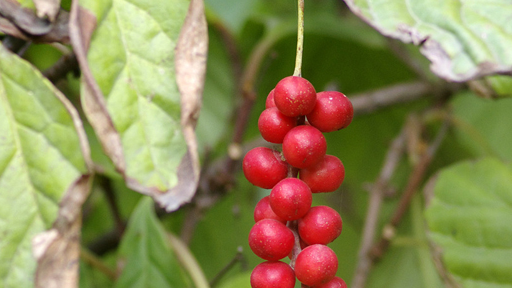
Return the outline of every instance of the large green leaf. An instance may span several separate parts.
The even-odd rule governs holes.
[[[400,39],[405,42],[420,45],[422,53],[432,62],[431,69],[438,75],[446,79],[454,81],[464,81],[473,78],[494,73],[509,73],[512,69],[512,55],[509,51],[512,44],[512,25],[510,25],[509,16],[512,11],[512,2],[508,0],[492,0],[487,1],[471,0],[377,0],[345,0],[352,11],[386,36]]]
[[[143,185],[165,190],[177,184],[176,170],[186,149],[180,126],[180,99],[175,80],[173,51],[188,7],[188,1],[179,0],[171,1],[102,1],[103,11],[96,11],[96,17],[101,20],[92,38],[88,55],[89,65],[96,80],[106,99],[107,109],[121,139],[127,176],[135,179]],[[83,0],[79,3],[87,8],[98,1]]]
[[[149,197],[144,197],[139,203],[132,214],[126,231],[120,244],[119,251],[122,261],[125,265],[122,273],[117,281],[115,288],[121,288],[128,287],[155,288],[174,287],[176,288],[189,287],[189,282],[181,268],[168,240],[164,229],[154,213],[154,202]]]
[[[512,227],[512,169],[501,162],[492,158],[486,158],[477,162],[463,162],[450,167],[442,171],[439,175],[434,188],[434,197],[426,212],[431,238],[443,249],[443,258],[446,268],[463,287],[468,288],[477,287],[481,288],[494,287],[512,287]]]
[[[0,44],[0,129],[1,133],[0,142],[0,201],[3,205],[0,209],[0,287],[31,287],[36,266],[36,262],[32,254],[31,241],[35,235],[50,228],[57,217],[61,200],[64,195],[87,170],[81,147],[79,132],[73,123],[72,113],[70,105],[64,103],[64,96],[34,68],[22,59],[6,50]]]
[[[107,154],[112,160],[117,170],[123,174],[130,188],[153,197],[169,210],[173,210],[192,197],[198,177],[198,162],[195,150],[195,139],[193,128],[197,117],[202,89],[202,70],[206,53],[206,28],[201,35],[203,12],[202,1],[192,1],[186,23],[184,23],[190,1],[183,0],[161,1],[121,0],[102,1],[82,0],[79,5],[85,9],[74,9],[72,13],[71,37],[83,74],[82,98],[84,110]],[[92,36],[86,60],[87,39],[80,37],[93,32],[90,26],[80,24],[83,17],[99,23]],[[179,34],[182,28],[192,32]]]

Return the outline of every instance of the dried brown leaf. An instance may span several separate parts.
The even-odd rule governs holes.
[[[35,7],[36,7],[37,15],[40,18],[44,18],[49,17],[47,18],[51,21],[49,22],[54,22],[59,12],[60,8],[60,0],[33,0]]]
[[[36,16],[33,10],[23,7],[15,0],[2,0],[0,3],[0,15],[11,21],[14,24],[21,30],[31,35],[41,35],[46,34],[53,28],[50,22],[44,19],[42,19]]]
[[[183,26],[182,27],[175,52],[175,61],[176,79],[181,96],[181,123],[182,129],[187,145],[187,154],[183,157],[178,169],[178,184],[164,194],[157,195],[155,198],[167,211],[175,210],[184,203],[190,201],[194,194],[198,186],[200,169],[197,148],[197,142],[195,134],[195,128],[201,107],[206,69],[206,64],[208,44],[208,38],[206,18],[204,12],[204,4],[203,0],[192,0]]]
[[[124,172],[125,166],[122,150],[121,140],[106,107],[105,99],[98,85],[93,76],[88,64],[87,58],[87,54],[92,34],[96,26],[96,17],[89,11],[80,7],[77,0],[72,3],[69,27],[71,42],[81,70],[84,90],[82,94],[82,104],[89,121],[93,127],[99,138],[106,153],[120,172]]]
[[[6,34],[28,41],[32,41],[36,43],[45,43],[60,42],[64,44],[68,44],[70,40],[69,39],[69,32],[68,28],[69,18],[69,13],[63,10],[61,10],[52,26],[51,25],[51,30],[44,34],[40,35],[32,35],[28,34],[18,27],[12,22],[6,18],[0,17],[0,31]]]
[[[80,250],[81,208],[89,193],[92,177],[89,175],[82,175],[66,193],[61,202],[58,216],[51,229],[36,236],[33,240],[33,252],[38,264],[35,276],[35,287],[40,288],[70,288],[78,287],[78,269]]]

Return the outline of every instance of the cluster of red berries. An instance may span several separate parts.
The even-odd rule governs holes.
[[[341,278],[335,277],[338,267],[337,255],[326,245],[336,239],[342,231],[342,218],[334,209],[327,206],[312,206],[312,193],[329,192],[335,191],[344,180],[345,170],[341,160],[332,155],[326,155],[327,145],[323,132],[332,132],[346,127],[352,122],[353,110],[351,102],[344,94],[334,91],[316,92],[312,84],[302,77],[290,76],[281,80],[269,94],[266,101],[266,108],[259,117],[258,126],[262,137],[269,142],[282,145],[282,152],[264,147],[257,147],[247,153],[243,161],[243,171],[249,182],[261,188],[272,189],[269,195],[260,200],[255,208],[254,214],[255,224],[249,233],[249,245],[256,255],[267,261],[258,265],[251,274],[251,287],[256,288],[269,288],[273,287],[288,288],[294,287],[296,278],[305,285],[321,288],[348,287]],[[293,259],[294,263],[287,264],[279,261],[287,256]],[[296,227],[297,234],[289,227]]]

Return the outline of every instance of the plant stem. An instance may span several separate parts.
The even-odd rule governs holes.
[[[386,155],[385,160],[380,172],[379,176],[371,188],[369,201],[362,239],[358,255],[358,262],[354,277],[352,284],[352,288],[360,288],[364,287],[370,270],[372,265],[371,259],[368,256],[369,251],[371,250],[374,239],[375,233],[378,223],[379,214],[384,196],[384,191],[389,185],[390,180],[395,173],[397,167],[405,151],[405,140],[406,142],[405,123],[404,127],[395,139],[391,143]]]
[[[293,76],[297,76],[301,77],[301,71],[302,61],[303,51],[304,29],[304,0],[298,0],[298,9],[297,42],[297,48],[296,55],[295,68]]]
[[[80,252],[80,256],[83,261],[92,266],[112,280],[115,280],[117,277],[116,272],[112,269],[106,265],[97,257],[93,254],[88,251],[87,249],[81,248]]]
[[[210,288],[203,271],[197,261],[188,248],[186,244],[177,237],[171,233],[167,233],[168,238],[171,245],[175,253],[183,268],[187,271],[190,276],[192,281],[197,288]]]

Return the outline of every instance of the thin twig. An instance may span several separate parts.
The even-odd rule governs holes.
[[[98,258],[92,253],[90,252],[86,249],[82,248],[80,251],[80,256],[83,261],[88,264],[92,266],[112,280],[115,280],[117,277],[116,272],[106,265]]]
[[[242,252],[242,247],[238,247],[238,250],[236,254],[229,263],[220,270],[209,283],[210,287],[213,287],[217,285],[222,278],[224,276],[238,263],[244,261],[244,257]]]
[[[404,83],[398,84],[363,93],[352,95],[350,98],[354,108],[355,115],[366,114],[370,113],[378,109],[401,103],[405,103],[417,100],[431,94],[435,91],[435,86],[426,82],[416,81],[417,82]]]
[[[368,256],[374,240],[379,214],[385,191],[391,178],[394,174],[404,152],[406,135],[405,134],[405,129],[406,123],[399,134],[391,143],[386,155],[385,160],[380,172],[379,176],[371,188],[369,201],[363,233],[358,255],[358,262],[352,284],[352,288],[363,288],[372,263]]]
[[[384,228],[382,237],[372,248],[370,252],[370,257],[373,262],[381,258],[384,253],[387,249],[395,233],[396,228],[400,222],[408,208],[411,200],[421,183],[432,160],[447,132],[449,124],[449,120],[445,120],[436,137],[419,162],[414,168],[410,176],[404,192],[396,209],[389,223]]]

